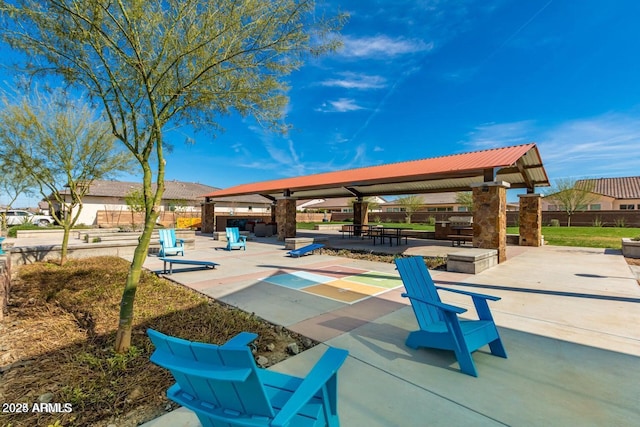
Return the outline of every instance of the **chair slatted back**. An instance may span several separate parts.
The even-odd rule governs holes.
[[[227,239],[229,242],[234,243],[238,243],[240,239],[239,227],[227,227],[226,229]]]
[[[409,295],[418,297],[427,301],[441,302],[434,283],[422,257],[410,257],[406,258],[397,258],[395,262],[406,290]],[[426,326],[443,320],[441,313],[437,308],[423,304],[411,303],[419,325],[426,328]]]
[[[170,248],[171,248],[176,246],[176,242],[175,231],[174,229],[159,229],[159,239],[165,247]]]
[[[168,336],[150,329],[148,333],[156,349],[150,358],[152,362],[169,370],[182,390],[199,400],[225,411],[230,411],[249,416],[274,418],[274,412],[263,385],[258,376],[255,362],[249,347],[235,345],[231,343],[220,346],[211,344],[199,343]]]

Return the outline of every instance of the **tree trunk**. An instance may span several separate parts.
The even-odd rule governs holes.
[[[65,223],[63,227],[64,230],[62,243],[61,250],[61,254],[60,265],[64,265],[65,264],[67,260],[68,248],[70,232],[71,225]]]
[[[130,267],[126,283],[121,302],[120,313],[117,335],[116,336],[115,351],[119,353],[123,353],[127,352],[131,345],[131,337],[133,320],[135,296],[140,279],[143,264],[146,259],[151,237],[158,214],[154,212],[145,222],[145,226],[138,245],[135,250],[133,260]]]

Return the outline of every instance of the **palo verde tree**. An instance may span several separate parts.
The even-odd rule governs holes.
[[[131,213],[131,224],[133,229],[136,230],[136,221],[135,223],[136,214],[145,213],[145,201],[143,192],[141,188],[135,188],[128,192],[125,196],[125,202],[128,208]]]
[[[312,0],[122,0],[107,2],[100,0],[0,0],[4,40],[32,58],[28,69],[34,72],[54,72],[70,84],[84,88],[90,97],[100,101],[111,124],[113,133],[133,154],[140,167],[145,205],[145,226],[134,255],[122,298],[116,350],[122,352],[130,346],[134,299],[164,189],[165,163],[163,132],[166,126],[186,125],[217,130],[220,116],[233,112],[254,117],[260,123],[283,132],[286,128],[281,119],[287,102],[285,77],[300,66],[307,55],[324,53],[337,48],[338,42],[334,35],[342,24],[342,16],[324,19]]]
[[[7,228],[7,213],[20,195],[28,196],[33,194],[34,187],[27,171],[13,167],[4,156],[0,156],[0,200],[2,201],[4,209],[0,211],[0,236],[4,233]]]
[[[469,213],[473,210],[473,196],[472,192],[465,191],[467,192],[460,192],[456,193],[456,203],[466,208]]]
[[[66,261],[70,230],[75,225],[82,209],[82,200],[94,179],[102,179],[121,171],[125,171],[130,163],[130,154],[119,147],[107,123],[98,119],[95,112],[87,105],[69,98],[64,92],[59,91],[48,94],[35,91],[21,96],[4,94],[0,95],[0,154],[5,165],[26,175],[32,185],[37,187],[42,196],[49,202],[51,214],[64,229],[61,251],[61,264]]]
[[[557,179],[552,187],[547,190],[545,196],[548,201],[552,201],[557,205],[557,209],[563,211],[567,214],[567,226],[571,227],[571,216],[578,211],[583,211],[588,209],[588,205],[597,199],[597,195],[593,193],[595,181],[589,180],[583,180],[577,181],[573,179],[565,178],[561,179]]]
[[[423,207],[424,203],[423,199],[417,195],[408,195],[397,199],[396,202],[401,205],[402,209],[404,209],[406,223],[411,223],[412,217],[414,213],[418,211]]]

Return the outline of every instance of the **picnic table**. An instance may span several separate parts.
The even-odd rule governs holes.
[[[408,243],[408,239],[406,235],[403,236],[402,231],[405,230],[411,230],[404,227],[372,227],[369,231],[372,238],[375,246],[377,239],[380,239],[381,244],[384,244],[384,240],[387,239],[389,240],[389,245],[393,247],[393,242],[395,239],[397,245],[402,244],[402,238],[404,237],[406,245]]]

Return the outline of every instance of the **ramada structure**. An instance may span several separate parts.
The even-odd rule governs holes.
[[[521,145],[383,165],[244,184],[206,194],[203,211],[202,232],[213,232],[215,204],[211,199],[228,196],[258,194],[273,201],[272,220],[277,224],[278,238],[282,240],[296,236],[296,199],[305,199],[341,197],[355,197],[354,210],[354,224],[368,224],[368,214],[366,197],[373,196],[414,194],[460,191],[473,191],[473,246],[477,248],[497,249],[499,262],[506,260],[506,189],[527,189],[526,194],[520,194],[520,245],[537,246],[542,245],[542,233],[541,195],[535,193],[535,187],[550,186],[536,143]]]

